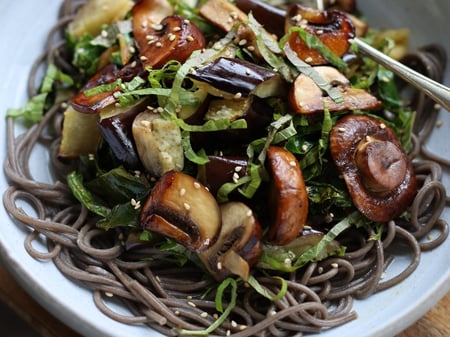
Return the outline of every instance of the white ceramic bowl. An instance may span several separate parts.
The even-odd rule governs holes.
[[[54,315],[81,334],[92,337],[155,336],[159,335],[145,327],[124,325],[107,318],[94,305],[91,292],[62,275],[51,262],[36,261],[26,253],[23,246],[24,233],[23,229],[13,224],[3,208],[0,208],[2,222],[0,234],[0,254],[5,264],[19,282],[31,295]],[[402,284],[364,300],[356,302],[354,307],[360,318],[343,326],[320,334],[321,337],[342,336],[377,337],[391,337],[407,327],[422,316],[442,297],[450,290],[450,266],[449,262],[450,239],[434,251],[423,254],[420,265],[416,271]],[[3,117],[7,108],[21,106],[26,100],[26,79],[32,62],[42,49],[44,38],[49,28],[55,22],[60,0],[37,1],[31,0],[20,1],[2,1],[0,15],[2,26],[0,33],[0,40],[3,47],[0,56],[0,111]],[[449,36],[450,0],[413,1],[409,0],[359,0],[359,6],[366,15],[371,25],[382,28],[391,28],[408,27],[411,31],[413,48],[432,42],[442,43],[450,54]],[[450,159],[450,148],[446,145],[450,128],[450,114],[441,110],[440,120],[444,121],[443,126],[436,130],[429,142],[429,148]],[[36,156],[36,168],[34,172],[39,179],[50,180],[45,161]],[[5,158],[5,123],[1,123],[2,131],[0,157]],[[2,193],[8,186],[3,174],[0,180]],[[450,66],[445,73],[445,84],[450,85]],[[450,186],[449,172],[445,172],[445,182],[448,191]],[[450,220],[450,213],[447,209],[444,214],[444,219]]]

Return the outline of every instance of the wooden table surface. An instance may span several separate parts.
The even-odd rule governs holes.
[[[0,300],[3,301],[21,316],[25,321],[31,325],[44,337],[83,337],[78,334],[66,326],[49,313],[30,297],[15,281],[5,268],[0,263]],[[450,337],[450,291],[438,304],[423,317],[414,324],[395,337]]]

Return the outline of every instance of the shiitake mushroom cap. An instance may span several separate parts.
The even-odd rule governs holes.
[[[406,154],[394,131],[380,119],[363,115],[356,115],[350,114],[341,118],[335,125],[330,133],[330,149],[334,162],[344,179],[355,206],[363,214],[372,221],[381,222],[386,222],[400,216],[411,203],[417,192],[417,184],[412,163]],[[371,159],[380,161],[378,167],[372,166],[371,170],[379,170],[375,172],[361,172],[362,168],[367,167],[358,162],[358,151],[367,151],[363,147],[372,142],[380,142],[375,148],[380,148],[383,154],[365,153],[369,156],[375,156]],[[388,176],[402,173],[402,178]],[[389,143],[388,147],[378,145],[382,145]],[[404,161],[399,165],[398,160]],[[385,183],[385,189],[381,188]]]

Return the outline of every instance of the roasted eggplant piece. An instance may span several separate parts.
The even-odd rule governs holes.
[[[180,172],[170,171],[163,175],[157,182],[143,206],[140,215],[140,222],[143,228],[152,232],[158,233],[164,236],[172,239],[183,245],[190,250],[197,252],[205,250],[215,243],[220,232],[222,221],[219,206],[213,196],[199,181],[188,175]]]
[[[99,115],[86,114],[76,111],[70,104],[64,113],[61,143],[58,152],[58,158],[76,159],[83,155],[95,154],[100,145],[102,140],[102,136],[97,126]],[[83,134],[83,138],[79,136]]]
[[[188,74],[188,77],[197,85],[212,95],[229,99],[245,97],[252,95],[262,98],[285,95],[286,85],[279,74],[274,71],[245,60],[233,58],[221,57],[214,61],[198,68]]]
[[[264,27],[266,31],[277,36],[278,38],[282,37],[285,33],[284,29],[286,14],[285,10],[270,5],[264,2],[256,0],[236,0],[235,3],[237,7],[241,10],[246,13],[252,13],[256,20]]]
[[[223,184],[236,181],[246,174],[248,166],[248,158],[243,156],[216,156],[212,155],[208,156],[209,162],[199,168],[198,178],[210,191],[214,195],[216,195],[218,190]]]
[[[132,130],[133,138],[135,142],[138,155],[145,169],[154,177],[160,177],[165,173],[172,170],[181,171],[184,166],[184,155],[181,140],[181,131],[178,125],[173,121],[164,119],[157,113],[153,111],[144,111],[137,115],[132,124]]]
[[[334,162],[344,179],[355,206],[363,214],[372,221],[381,222],[386,222],[397,217],[407,209],[417,192],[417,185],[412,164],[402,147],[393,130],[379,119],[362,115],[346,115],[337,122],[330,133],[330,149]]]
[[[104,140],[108,145],[115,157],[128,169],[140,169],[142,166],[136,147],[132,132],[132,125],[134,120],[137,115],[145,110],[150,103],[150,99],[142,99],[131,106],[121,107],[112,106],[101,111],[98,123],[99,128]]]

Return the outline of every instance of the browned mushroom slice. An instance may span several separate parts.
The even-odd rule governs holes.
[[[75,110],[84,113],[97,113],[103,109],[117,102],[115,95],[115,93],[121,90],[120,86],[114,84],[116,80],[120,79],[124,82],[128,82],[137,76],[143,76],[142,65],[138,62],[128,64],[120,69],[115,64],[109,64],[100,70],[93,76],[89,80],[85,86],[71,99],[71,103]],[[91,95],[86,95],[86,90],[110,83],[111,88]]]
[[[170,171],[163,175],[154,187],[151,193],[143,206],[140,216],[140,222],[144,229],[161,234],[165,236],[173,239],[192,251],[199,252],[208,248],[215,242],[220,231],[221,225],[221,217],[219,207],[216,201],[212,195],[202,184],[192,177],[180,172]]]
[[[358,210],[371,220],[379,222],[386,222],[399,216],[411,203],[417,191],[417,185],[412,165],[408,157],[404,152],[400,143],[393,130],[380,120],[362,115],[346,115],[336,123],[330,134],[330,150],[334,161],[338,169],[343,176],[354,204]]]
[[[299,235],[307,219],[309,204],[306,187],[301,169],[299,163],[293,154],[286,150],[278,146],[270,146],[267,151],[267,156],[269,168],[273,178],[270,199],[270,210],[272,213],[272,223],[269,232],[269,239],[273,244],[282,245],[289,243]]]
[[[331,111],[356,110],[362,110],[375,109],[381,107],[381,102],[375,97],[363,89],[351,88],[349,80],[335,68],[328,66],[317,66],[313,68],[323,79],[334,86],[341,94],[343,100],[339,102],[334,101],[330,96],[324,96],[323,92],[311,78],[303,74],[298,75],[290,89],[289,96],[290,105],[293,111],[297,113],[308,114],[320,112],[324,112],[324,104]]]
[[[140,59],[145,67],[160,68],[166,63],[171,60],[178,61],[182,63],[196,50],[203,49],[206,45],[206,41],[200,29],[193,23],[180,16],[174,15],[166,17],[160,22],[142,27],[142,25],[134,25],[134,31],[139,30],[136,40],[137,46],[139,50]]]
[[[208,249],[200,253],[199,256],[205,266],[215,279],[220,281],[231,275],[237,275],[247,281],[251,266],[256,263],[262,251],[262,230],[259,222],[250,208],[241,202],[229,202],[224,204],[220,205],[220,209],[222,218],[222,228],[219,237],[215,244]]]
[[[322,11],[304,7],[298,4],[290,6],[287,13],[288,17],[286,23],[286,32],[292,27],[296,26],[304,28],[307,32],[317,36],[332,52],[338,56],[344,55],[348,50],[350,46],[349,39],[354,38],[354,27],[351,21],[345,13],[337,10]],[[319,65],[329,63],[316,49],[308,47],[297,32],[292,32],[287,39],[290,46],[297,54],[300,59],[312,65]]]

